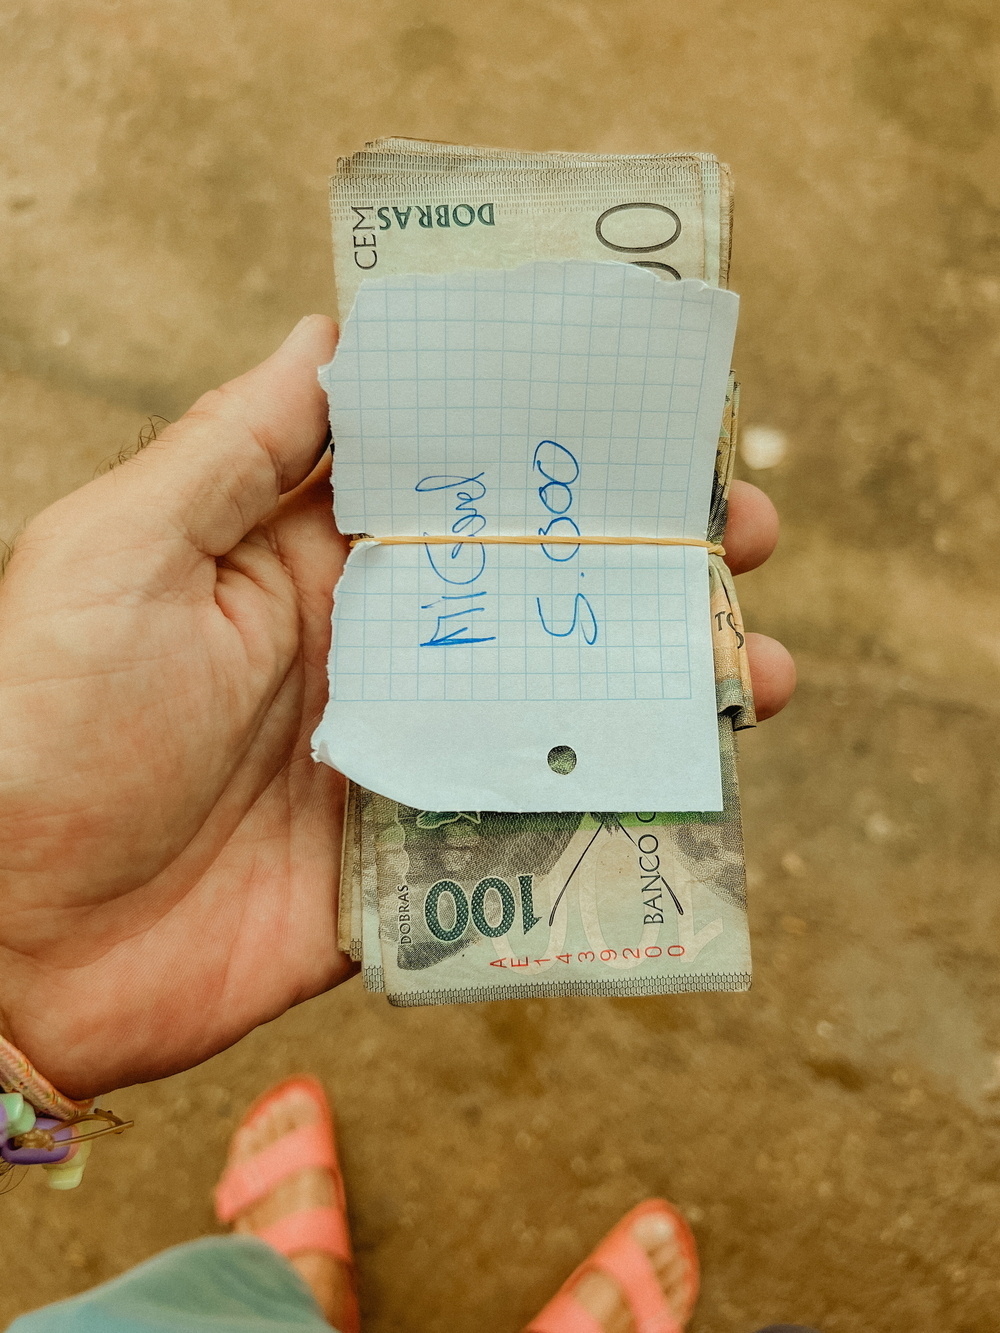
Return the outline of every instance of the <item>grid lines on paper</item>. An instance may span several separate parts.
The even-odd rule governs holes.
[[[351,344],[341,346],[336,390],[337,510],[342,528],[379,534],[536,534],[555,519],[554,531],[570,534],[569,519],[586,535],[705,535],[692,516],[692,463],[710,309],[706,300],[677,299],[665,308],[628,265],[535,265],[535,286],[527,288],[523,270],[478,272],[471,292],[449,290],[447,275],[384,285],[356,305]],[[682,699],[692,694],[687,628],[692,590],[707,587],[704,552],[677,548],[581,547],[569,558],[548,559],[539,547],[360,547],[351,558],[368,564],[362,594],[339,593],[333,681],[340,699]],[[533,463],[540,442],[559,446],[544,452],[548,473]]]

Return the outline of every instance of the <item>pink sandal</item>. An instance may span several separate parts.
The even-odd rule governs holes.
[[[287,1258],[306,1251],[323,1251],[350,1266],[354,1262],[348,1227],[344,1186],[337,1156],[333,1120],[325,1092],[318,1080],[308,1076],[297,1076],[281,1082],[255,1101],[242,1120],[240,1128],[248,1127],[292,1089],[306,1094],[321,1113],[320,1118],[289,1132],[247,1160],[227,1166],[214,1192],[216,1217],[226,1224],[272,1192],[278,1184],[305,1168],[318,1167],[330,1171],[334,1182],[336,1205],[304,1209],[252,1233]],[[355,1333],[359,1325],[356,1309],[344,1333]]]
[[[663,1216],[672,1224],[677,1245],[685,1262],[684,1306],[692,1309],[698,1294],[699,1270],[695,1241],[686,1221],[673,1206],[660,1199],[648,1199],[624,1216],[562,1286],[557,1294],[529,1324],[526,1333],[605,1333],[602,1324],[575,1299],[572,1290],[585,1272],[599,1271],[610,1276],[620,1288],[631,1309],[637,1333],[682,1333],[682,1328],[670,1308],[646,1252],[632,1235],[632,1227],[639,1218],[652,1214]]]

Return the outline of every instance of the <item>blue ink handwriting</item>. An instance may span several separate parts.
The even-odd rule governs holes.
[[[538,496],[544,508],[553,516],[545,526],[538,529],[539,536],[580,534],[580,529],[569,513],[574,501],[572,486],[580,476],[580,463],[568,448],[552,440],[544,440],[535,447],[531,468],[544,479],[538,490]],[[552,637],[567,638],[579,627],[585,642],[592,646],[597,640],[599,631],[598,622],[592,606],[585,594],[577,593],[574,598],[570,626],[564,630],[553,628],[547,620],[540,598],[536,598],[536,609],[542,629]],[[543,544],[540,551],[552,562],[567,563],[578,558],[580,547],[561,544],[549,547]],[[585,612],[581,618],[581,606]]]
[[[454,476],[443,474],[422,478],[414,488],[418,493],[453,491],[456,501],[455,510],[458,515],[450,529],[454,535],[468,537],[478,535],[486,525],[487,519],[475,506],[486,496],[487,488],[480,473],[472,477]],[[468,586],[476,583],[485,571],[487,560],[485,546],[463,542],[455,544],[443,558],[440,547],[423,546],[431,570],[443,583],[453,586]],[[485,612],[486,606],[470,606],[437,614],[437,624],[431,637],[420,643],[419,647],[445,647],[476,644],[495,641],[496,636],[475,636],[467,619],[474,614]],[[485,588],[461,594],[443,594],[439,600],[478,600],[488,595]],[[446,623],[455,619],[467,621],[453,627]],[[436,602],[421,605],[422,610],[432,609]],[[437,561],[442,558],[447,563],[442,567]]]

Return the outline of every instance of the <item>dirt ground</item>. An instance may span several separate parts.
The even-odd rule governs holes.
[[[0,534],[78,483],[134,439],[147,415],[176,416],[200,391],[261,357],[303,312],[333,307],[324,182],[338,154],[385,133],[525,147],[615,151],[710,150],[732,163],[738,180],[733,284],[744,298],[738,358],[748,421],[788,433],[786,461],[752,474],[782,508],[785,540],[768,569],[743,579],[744,610],[754,627],[783,637],[798,657],[802,685],[790,710],[743,743],[756,984],[750,994],[617,1001],[565,1000],[399,1011],[352,983],[287,1015],[192,1073],[107,1099],[139,1127],[100,1153],[79,1193],[56,1196],[34,1179],[0,1202],[0,1321],[103,1280],[168,1245],[214,1230],[208,1196],[236,1117],[268,1080],[304,1067],[321,1074],[337,1098],[369,1333],[514,1333],[621,1211],[651,1192],[671,1196],[692,1218],[704,1259],[704,1290],[693,1333],[745,1333],[773,1319],[805,1321],[829,1333],[994,1333],[1000,1282],[1000,1008],[997,849],[1000,806],[1000,596],[996,590],[1000,209],[996,146],[999,18],[990,0],[764,0],[751,6],[731,0],[368,0],[1,0],[1,293]]]

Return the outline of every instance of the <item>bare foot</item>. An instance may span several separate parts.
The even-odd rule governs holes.
[[[302,1170],[278,1184],[270,1194],[241,1213],[234,1221],[233,1228],[237,1233],[252,1234],[294,1213],[317,1206],[338,1205],[333,1175],[326,1168],[310,1167]],[[350,1328],[355,1318],[354,1278],[351,1268],[325,1251],[305,1251],[288,1260],[309,1287],[328,1322],[340,1329]],[[247,1160],[287,1133],[319,1118],[318,1108],[307,1095],[293,1088],[259,1115],[251,1126],[239,1129],[230,1141],[229,1164]]]
[[[665,1216],[648,1214],[635,1221],[631,1233],[648,1255],[664,1293],[667,1303],[679,1325],[683,1328],[691,1316],[694,1302],[689,1296],[685,1279],[686,1261],[676,1240],[673,1226]],[[591,1271],[583,1274],[571,1289],[574,1299],[598,1320],[607,1333],[635,1333],[635,1323],[627,1299],[615,1280],[603,1272]]]

